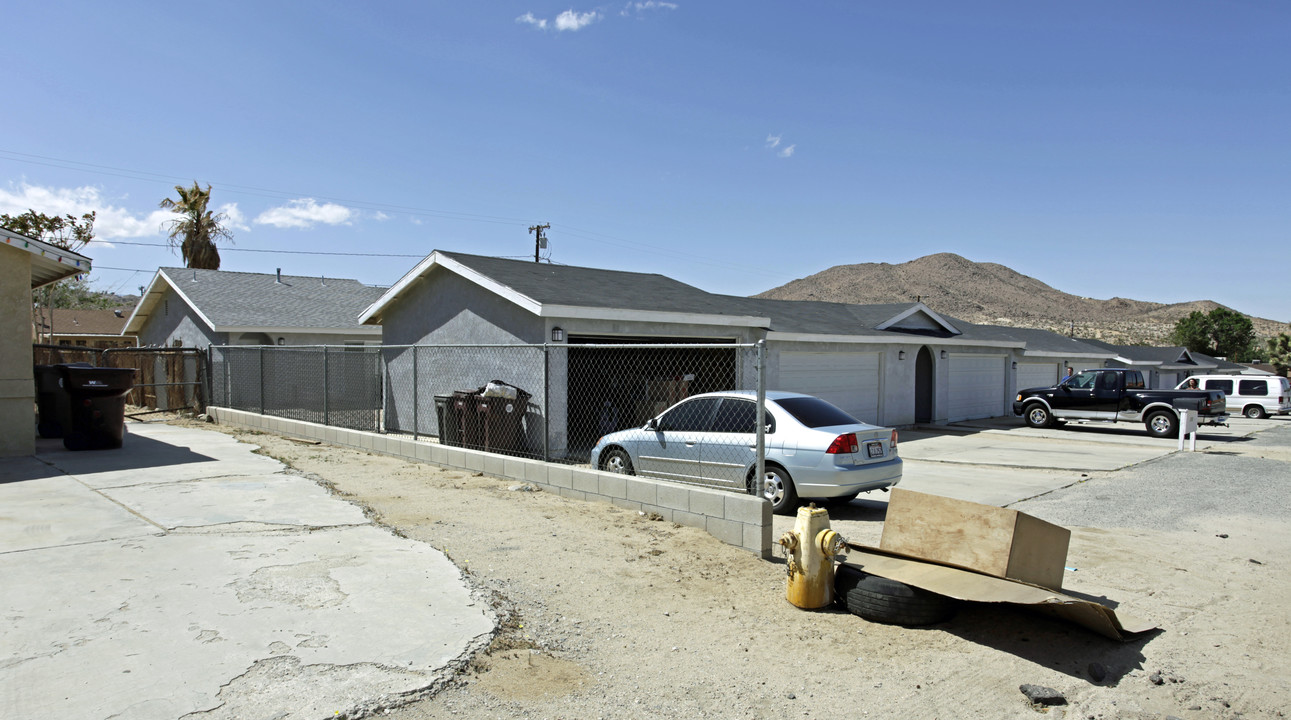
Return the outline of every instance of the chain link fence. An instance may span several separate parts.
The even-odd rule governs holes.
[[[33,348],[33,365],[51,365],[82,362],[99,367],[134,368],[136,372],[134,388],[127,397],[126,402],[134,406],[164,411],[186,409],[203,412],[206,406],[206,383],[207,355],[196,348],[150,348],[136,347],[103,349],[60,345],[35,344]]]
[[[699,393],[735,390],[757,391],[758,346],[730,344],[570,344],[554,345],[442,345],[339,347],[216,346],[210,349],[211,402],[217,406],[353,429],[434,439],[442,444],[559,462],[585,464],[598,440],[609,433],[640,428],[675,404]],[[746,417],[755,403],[744,406],[705,403],[706,417],[698,417],[699,405],[687,410],[688,432],[706,433],[706,457],[678,442],[659,451],[677,451],[680,457],[657,464],[645,460],[643,473],[691,483],[743,486],[751,458],[757,419]]]

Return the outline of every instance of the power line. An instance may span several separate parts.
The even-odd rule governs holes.
[[[379,257],[406,258],[424,258],[424,254],[357,253],[343,252],[311,251],[276,250],[244,248],[239,248],[220,246],[219,252],[244,252],[282,254],[332,256]],[[149,243],[103,240],[96,238],[90,242],[100,242],[115,245],[121,245],[155,247],[172,247],[166,243]]]

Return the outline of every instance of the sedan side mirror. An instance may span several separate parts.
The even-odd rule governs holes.
[[[658,431],[659,427],[658,418],[651,418],[646,424],[645,429],[649,430]]]

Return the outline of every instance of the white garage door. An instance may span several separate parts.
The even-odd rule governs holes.
[[[949,381],[948,420],[952,422],[970,419],[1003,416],[1005,381],[1005,355],[986,355],[952,354],[949,361]]]
[[[1057,363],[1019,363],[1016,378],[1016,390],[1038,387],[1048,387],[1056,385],[1058,378],[1058,368]]]
[[[837,406],[862,421],[878,425],[878,416],[880,385],[879,353],[869,353],[782,352],[780,356],[779,381],[770,385],[771,389],[801,392],[819,397]]]

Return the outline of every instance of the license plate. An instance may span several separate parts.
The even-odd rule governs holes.
[[[883,457],[884,453],[883,446],[881,441],[871,441],[866,443],[867,456],[870,458],[878,458]]]

